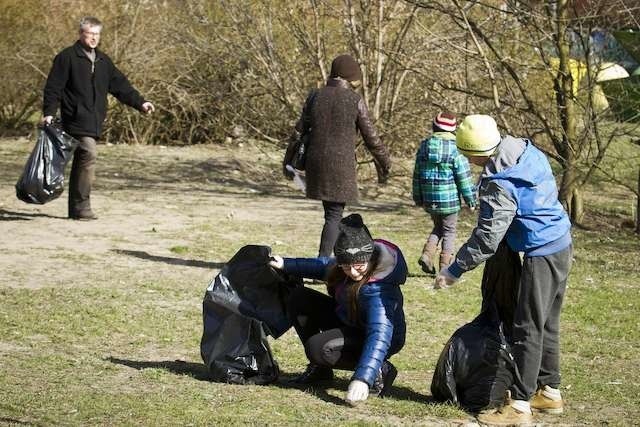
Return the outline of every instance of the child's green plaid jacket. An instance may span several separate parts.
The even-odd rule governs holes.
[[[476,205],[475,189],[473,184],[468,160],[456,150],[455,135],[449,132],[436,132],[431,137],[424,140],[417,151],[413,179],[413,200],[417,206],[422,206],[427,212],[435,214],[446,215],[458,212],[461,207],[459,193],[470,208]]]

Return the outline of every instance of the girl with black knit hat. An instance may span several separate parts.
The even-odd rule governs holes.
[[[343,218],[339,225],[339,233],[334,248],[335,257],[301,258],[283,258],[275,255],[270,265],[289,274],[327,282],[328,295],[305,287],[296,288],[289,299],[288,314],[304,346],[306,354],[310,362],[305,372],[293,381],[297,383],[306,384],[333,379],[333,368],[354,371],[345,399],[348,403],[353,404],[366,400],[370,393],[382,397],[387,393],[397,374],[397,370],[388,359],[403,348],[405,340],[406,327],[400,285],[406,281],[407,265],[400,249],[392,243],[385,240],[372,238],[360,215],[353,214]]]

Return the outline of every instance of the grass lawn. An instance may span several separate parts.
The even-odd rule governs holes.
[[[77,223],[66,219],[66,191],[60,199],[42,206],[26,205],[15,198],[14,186],[31,147],[30,139],[0,140],[0,405],[0,425],[225,425],[229,424],[318,425],[459,425],[473,422],[472,417],[456,407],[432,402],[429,389],[435,363],[445,342],[458,327],[473,319],[479,311],[482,267],[464,276],[464,280],[451,290],[435,291],[416,263],[430,222],[424,212],[412,206],[409,188],[411,161],[399,161],[389,186],[377,188],[369,170],[361,170],[361,205],[348,207],[348,211],[361,213],[375,236],[388,239],[402,247],[411,271],[404,288],[408,333],[406,347],[391,359],[400,371],[389,398],[372,399],[354,409],[342,403],[351,373],[338,371],[338,379],[326,388],[294,388],[286,382],[307,365],[303,350],[293,330],[270,343],[282,371],[281,379],[269,386],[237,386],[210,382],[198,351],[202,331],[201,304],[205,288],[226,261],[244,244],[265,244],[283,256],[314,256],[323,219],[320,203],[306,199],[279,176],[281,152],[273,152],[270,146],[248,143],[240,147],[208,146],[177,148],[142,146],[100,146],[93,202],[99,221]],[[542,423],[570,425],[630,425],[639,423],[640,367],[640,240],[625,223],[624,211],[607,207],[632,203],[629,193],[618,188],[587,188],[585,207],[590,210],[587,229],[573,229],[575,255],[562,317],[562,392],[567,403],[564,415],[538,417]],[[461,244],[474,226],[474,214],[464,210],[459,221],[458,240]]]

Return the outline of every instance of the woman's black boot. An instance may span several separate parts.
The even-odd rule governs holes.
[[[392,363],[387,360],[385,360],[379,372],[374,381],[373,385],[371,389],[371,394],[382,398],[387,395],[397,375],[398,371]]]
[[[292,383],[301,384],[310,384],[323,381],[329,381],[333,380],[333,371],[330,367],[320,366],[312,363],[308,363],[306,370],[302,374],[295,378],[291,380]]]

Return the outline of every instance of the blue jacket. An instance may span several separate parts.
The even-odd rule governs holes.
[[[405,343],[406,327],[403,305],[403,296],[399,286],[407,280],[407,264],[399,248],[390,242],[376,239],[374,244],[382,253],[378,269],[368,283],[360,288],[358,296],[358,323],[353,325],[348,316],[348,303],[345,290],[351,283],[347,282],[336,286],[334,296],[337,305],[336,313],[345,325],[361,328],[365,331],[365,339],[361,355],[352,378],[365,382],[371,386],[384,361],[401,350]],[[284,258],[284,270],[290,274],[313,279],[325,280],[329,271],[335,264],[335,258]]]
[[[507,190],[516,203],[517,207],[517,212],[506,234],[507,242],[514,251],[524,252],[529,256],[538,256],[552,254],[564,249],[571,243],[569,232],[571,225],[567,214],[558,199],[556,182],[549,164],[544,154],[527,140],[526,148],[516,164],[487,178]]]
[[[505,237],[510,248],[517,252],[523,252],[525,257],[544,256],[559,252],[571,244],[570,223],[568,216],[558,199],[558,194],[554,176],[548,161],[543,153],[533,145],[530,140],[505,136],[502,140],[495,154],[491,156],[480,177],[479,191],[480,197],[478,223],[468,240],[457,252],[455,261],[447,268],[454,277],[459,277],[466,271],[471,270],[492,256],[501,242]]]

